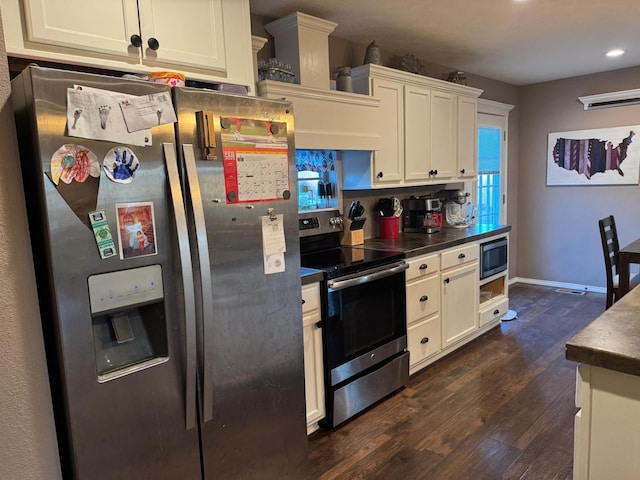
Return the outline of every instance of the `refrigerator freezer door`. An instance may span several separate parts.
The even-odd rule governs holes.
[[[190,401],[185,392],[190,379],[186,378],[185,327],[185,287],[181,280],[188,267],[179,257],[178,232],[169,190],[163,143],[175,142],[174,124],[153,126],[153,146],[128,146],[140,164],[132,182],[125,184],[110,180],[101,167],[92,192],[89,184],[73,180],[70,185],[56,186],[49,177],[52,155],[65,144],[82,144],[101,161],[117,143],[68,136],[66,115],[67,89],[80,85],[140,96],[169,91],[169,87],[142,82],[30,66],[12,82],[27,202],[41,304],[41,311],[56,405],[56,420],[66,478],[94,479],[165,478],[201,479],[198,430],[185,428]],[[150,304],[138,304],[128,318],[134,337],[142,325],[151,349],[158,346],[162,360],[120,376],[114,375],[106,381],[100,382],[95,337],[117,349],[117,342],[105,313],[92,315],[89,297],[88,278],[93,275],[136,269],[158,264],[162,272],[164,300]],[[86,199],[85,191],[94,195],[94,209],[104,211],[117,248],[126,236],[119,236],[116,204],[152,204],[155,254],[121,259],[118,254],[101,260],[93,231],[73,209],[73,198]],[[77,194],[65,199],[61,192],[65,186]],[[127,318],[116,319],[120,326],[126,326]],[[130,288],[133,296],[136,285],[120,286]],[[129,341],[120,344],[128,348],[133,344]]]
[[[178,142],[189,153],[183,156],[187,171],[196,170],[199,190],[187,201],[202,205],[210,265],[194,260],[195,269],[209,269],[212,290],[202,292],[212,296],[212,314],[202,318],[207,359],[203,386],[212,397],[212,411],[203,413],[212,420],[201,422],[204,473],[207,477],[221,471],[229,478],[264,478],[295,479],[304,478],[307,460],[299,244],[297,214],[297,193],[292,110],[289,103],[237,96],[187,88],[175,88],[174,97],[178,120]],[[238,156],[245,152],[247,162],[250,155],[264,151],[269,159],[268,149],[279,146],[269,134],[284,136],[283,130],[265,130],[264,126],[275,123],[286,130],[286,176],[289,180],[287,192],[278,198],[252,201],[242,200],[253,194],[243,191],[242,179],[237,179],[239,188],[236,196],[227,194],[234,191],[225,177],[225,144],[232,141],[228,136],[222,139],[223,120],[230,120],[226,125],[233,133],[235,119],[243,119],[243,126],[252,125],[254,130],[243,128],[233,140]],[[283,255],[286,270],[273,274],[265,274],[262,226],[262,218],[271,214],[283,218],[286,250]],[[200,111],[215,112],[213,122],[217,160],[206,159],[196,117]],[[282,167],[279,157],[256,175],[273,175],[282,182]],[[273,144],[261,144],[266,139]]]

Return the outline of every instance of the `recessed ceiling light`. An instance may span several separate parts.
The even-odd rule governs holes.
[[[608,51],[605,55],[608,57],[615,57],[623,55],[625,52],[624,50],[620,49],[615,49]]]

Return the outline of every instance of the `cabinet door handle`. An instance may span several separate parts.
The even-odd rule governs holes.
[[[381,170],[376,176],[377,179],[379,179],[383,178],[383,173]]]
[[[420,297],[419,301],[422,302],[426,302],[428,300],[428,296],[426,295],[424,295]]]
[[[426,264],[421,264],[419,267],[420,270],[424,270],[428,268],[428,265]]]
[[[464,168],[460,170],[461,175],[462,174],[465,174],[465,169]]]
[[[315,323],[316,328],[321,329],[319,328],[323,328],[323,322],[322,320]]]
[[[496,309],[493,313],[493,315],[496,315],[500,313],[499,309]]]
[[[159,43],[157,39],[152,37],[148,39],[148,42],[147,42],[150,49],[155,51],[159,49]]]
[[[428,337],[423,337],[420,341],[421,344],[425,344],[428,343],[429,339]]]
[[[447,284],[450,282],[450,278],[446,278],[445,280],[444,278],[444,283]]]
[[[133,34],[132,36],[131,34],[130,41],[131,45],[137,48],[141,47],[142,45],[142,39],[139,35],[135,34]]]
[[[437,177],[438,173],[438,170],[436,170],[438,169],[434,170],[434,175],[436,175]]]
[[[302,299],[302,305],[304,305],[306,303],[305,299]]]
[[[458,259],[462,259],[466,258],[466,255],[464,253],[460,253],[458,256]]]

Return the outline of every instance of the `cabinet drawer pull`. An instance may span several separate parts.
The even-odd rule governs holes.
[[[493,313],[493,315],[496,315],[500,313],[499,309],[496,309]]]
[[[447,278],[445,280],[444,278],[444,283],[447,284],[451,281],[449,280],[451,279]]]
[[[428,265],[426,264],[421,264],[419,267],[420,270],[424,270],[428,268]]]
[[[462,259],[466,258],[466,255],[464,253],[460,253],[458,256],[458,259]]]
[[[428,296],[426,295],[422,295],[424,296],[421,296],[419,300],[420,302],[424,302],[428,300]]]
[[[421,344],[425,344],[428,343],[429,339],[428,337],[423,337],[420,341]]]
[[[464,168],[460,170],[461,175],[462,174],[465,174],[465,169]]]

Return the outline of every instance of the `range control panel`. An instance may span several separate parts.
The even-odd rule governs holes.
[[[332,210],[334,209],[311,212],[299,213],[299,231],[300,237],[322,234],[336,232],[341,232],[343,229],[343,221],[339,210]]]

